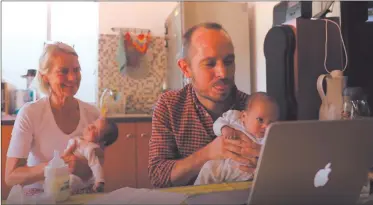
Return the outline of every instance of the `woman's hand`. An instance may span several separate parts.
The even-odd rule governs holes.
[[[76,143],[73,143],[65,150],[63,155],[62,158],[65,162],[66,163],[68,164],[70,173],[75,175],[79,177],[84,181],[85,181],[89,180],[92,176],[92,172],[89,166],[88,165],[88,161],[84,158],[80,158],[76,156],[73,154],[76,148]]]
[[[84,181],[85,181],[89,180],[92,176],[92,172],[89,166],[88,167],[88,162],[85,158],[81,158],[76,156],[72,154],[67,154],[62,157],[67,165],[68,163],[70,173],[75,175],[79,177]]]

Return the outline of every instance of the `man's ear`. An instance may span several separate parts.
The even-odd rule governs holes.
[[[191,73],[189,65],[186,59],[184,58],[180,58],[182,59],[179,59],[177,63],[183,74],[186,78],[191,78]]]

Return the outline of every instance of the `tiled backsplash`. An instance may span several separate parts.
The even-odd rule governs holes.
[[[98,94],[96,102],[98,102],[101,94],[105,88],[115,89],[120,92],[122,99],[117,103],[118,109],[117,109],[119,113],[133,114],[149,114],[152,112],[152,108],[158,97],[162,91],[162,85],[165,80],[165,76],[167,61],[166,49],[164,45],[164,38],[153,36],[145,57],[142,60],[138,69],[140,69],[144,66],[149,66],[149,72],[146,77],[139,79],[135,79],[128,76],[125,76],[120,73],[116,60],[117,50],[119,39],[119,35],[101,34],[99,40],[99,56],[98,79]]]

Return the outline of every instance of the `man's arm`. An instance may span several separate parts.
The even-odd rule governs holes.
[[[216,138],[206,146],[189,156],[183,159],[180,158],[174,135],[171,128],[170,110],[167,106],[167,102],[161,96],[154,109],[152,120],[152,135],[149,141],[149,162],[148,169],[150,181],[154,187],[169,187],[174,186],[187,185],[193,178],[197,176],[204,163],[210,160],[219,159],[231,158],[242,163],[248,163],[248,159],[241,156],[242,147],[246,148],[248,145],[244,144],[240,144],[240,141],[235,142],[235,144],[221,137]]]
[[[204,147],[191,155],[183,159],[179,160],[177,160],[171,172],[171,181],[172,185],[177,186],[181,186],[186,185],[194,178],[198,175],[200,171],[203,166],[209,159],[208,159],[205,147]]]
[[[202,166],[208,159],[206,152],[204,148],[181,160],[180,157],[173,132],[171,128],[170,110],[167,105],[167,101],[162,96],[157,103],[153,113],[152,124],[152,135],[149,142],[149,177],[151,182],[154,187],[168,187],[180,185],[187,185],[193,178],[197,176]]]
[[[178,151],[176,145],[175,139],[171,131],[166,128],[157,117],[153,117],[152,136],[149,142],[149,176],[152,183],[154,187],[166,187],[186,185],[190,182],[191,179],[197,176],[200,170],[204,163],[208,161],[205,153],[204,148],[183,159],[178,159]]]

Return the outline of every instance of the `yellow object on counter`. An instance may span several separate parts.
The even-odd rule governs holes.
[[[108,110],[107,107],[103,106],[101,109],[101,117],[105,118]]]

